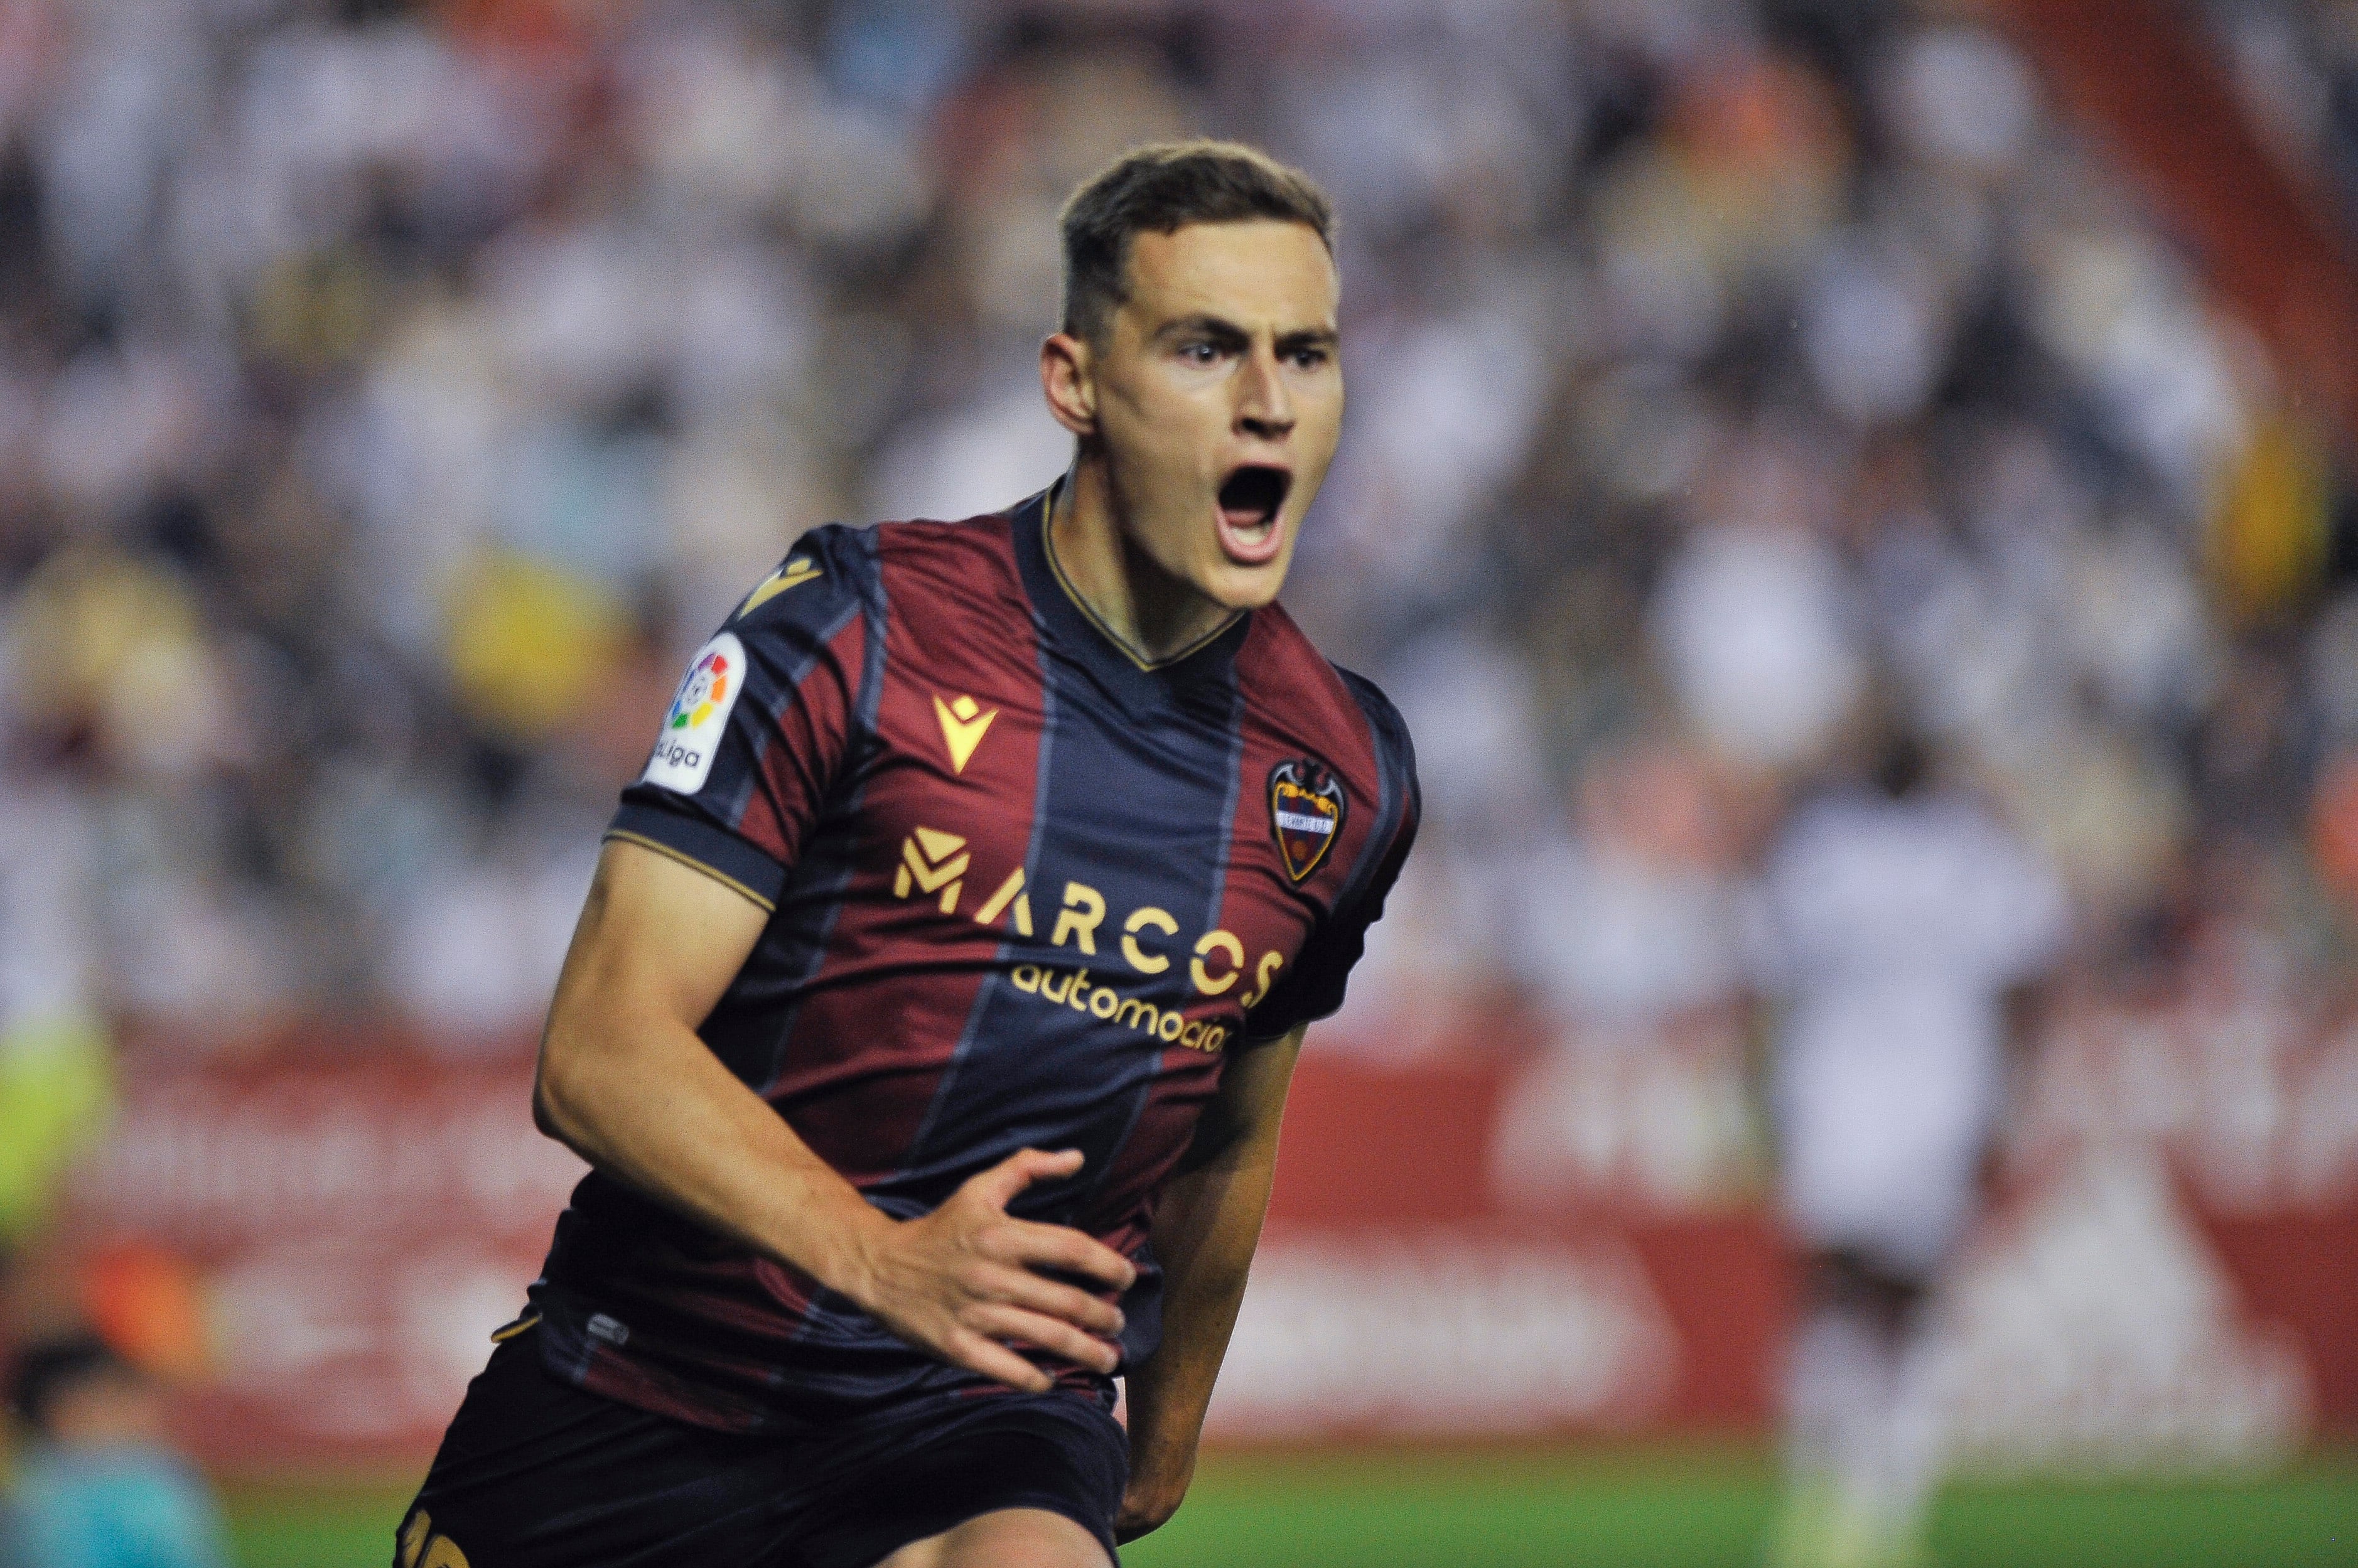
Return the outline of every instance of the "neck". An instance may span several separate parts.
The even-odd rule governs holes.
[[[1102,458],[1083,452],[1055,492],[1048,529],[1050,547],[1066,582],[1102,627],[1142,664],[1158,665],[1203,643],[1241,613],[1209,599],[1192,584],[1173,575],[1131,542],[1120,524],[1119,499]]]

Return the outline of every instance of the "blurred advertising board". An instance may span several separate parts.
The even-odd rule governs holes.
[[[1792,1288],[1736,1018],[1712,1013],[1631,1034],[1485,1032],[1485,1047],[1379,1060],[1329,1039],[1302,1063],[1269,1229],[1211,1420],[1216,1439],[1261,1443],[1762,1433],[1773,1422],[1779,1336]],[[2358,1433],[2358,1022],[2275,1001],[2214,1007],[2115,1000],[2068,1008],[2023,1072],[1996,1173],[2001,1200],[1962,1262],[1943,1338],[1958,1393],[1954,1441],[1981,1468],[2221,1468],[2269,1463],[2324,1431]],[[533,1275],[579,1162],[530,1128],[528,1059],[315,1044],[230,1056],[136,1052],[112,1142],[78,1184],[79,1230],[95,1260],[166,1256],[187,1276],[201,1324],[205,1364],[186,1400],[189,1439],[211,1464],[237,1471],[421,1460]]]
[[[429,1454],[467,1380],[486,1359],[489,1332],[517,1313],[582,1162],[530,1125],[530,1057],[447,1058],[401,1042],[347,1048],[305,1044],[247,1054],[183,1057],[151,1048],[128,1056],[123,1069],[124,1102],[104,1155],[79,1181],[76,1215],[104,1281],[115,1259],[165,1249],[191,1273],[207,1355],[186,1399],[184,1438],[209,1465],[232,1470],[408,1462]]]

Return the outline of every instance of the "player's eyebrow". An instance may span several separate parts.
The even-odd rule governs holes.
[[[1240,351],[1249,345],[1251,334],[1240,325],[1207,313],[1195,313],[1166,323],[1153,335],[1157,342],[1168,342],[1183,339],[1204,339],[1229,351]],[[1339,345],[1339,333],[1332,327],[1300,328],[1279,335],[1274,347],[1279,355],[1308,350],[1335,351]]]
[[[1249,344],[1250,335],[1245,329],[1223,319],[1205,313],[1198,313],[1177,319],[1163,325],[1155,334],[1157,342],[1167,342],[1184,338],[1203,338],[1227,349],[1240,349]]]

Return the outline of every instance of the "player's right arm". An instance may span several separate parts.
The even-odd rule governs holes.
[[[537,1125],[602,1171],[735,1241],[790,1265],[854,1301],[918,1348],[1022,1390],[1044,1390],[1049,1376],[1004,1346],[1019,1339],[1098,1371],[1113,1371],[1121,1315],[1111,1304],[1036,1271],[1065,1271],[1126,1291],[1135,1275],[1130,1261],[1078,1230],[1011,1218],[1005,1205],[1033,1180],[1072,1175],[1082,1155],[1026,1150],[970,1181],[932,1215],[897,1222],[873,1207],[714,1055],[696,1033],[759,939],[765,912],[719,881],[631,841],[607,843],[563,969],[542,1042],[534,1098]]]

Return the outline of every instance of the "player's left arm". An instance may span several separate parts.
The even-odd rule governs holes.
[[[1175,1512],[1192,1480],[1203,1421],[1238,1311],[1269,1202],[1283,1107],[1303,1034],[1304,1025],[1228,1061],[1217,1097],[1204,1113],[1185,1163],[1166,1187],[1156,1214],[1152,1244],[1165,1271],[1164,1335],[1154,1355],[1128,1374],[1130,1475],[1115,1532],[1125,1542],[1158,1528]]]
[[[1271,1195],[1283,1108],[1306,1026],[1341,1008],[1347,980],[1414,842],[1422,810],[1412,744],[1398,711],[1371,683],[1336,670],[1370,725],[1382,782],[1372,800],[1379,827],[1368,846],[1373,867],[1355,874],[1282,980],[1253,1007],[1247,1037],[1262,1042],[1226,1062],[1219,1091],[1200,1119],[1194,1143],[1157,1208],[1151,1243],[1165,1271],[1163,1336],[1156,1353],[1129,1372],[1130,1476],[1115,1530],[1122,1541],[1155,1530],[1176,1511],[1192,1480],[1203,1421],[1234,1326]]]

